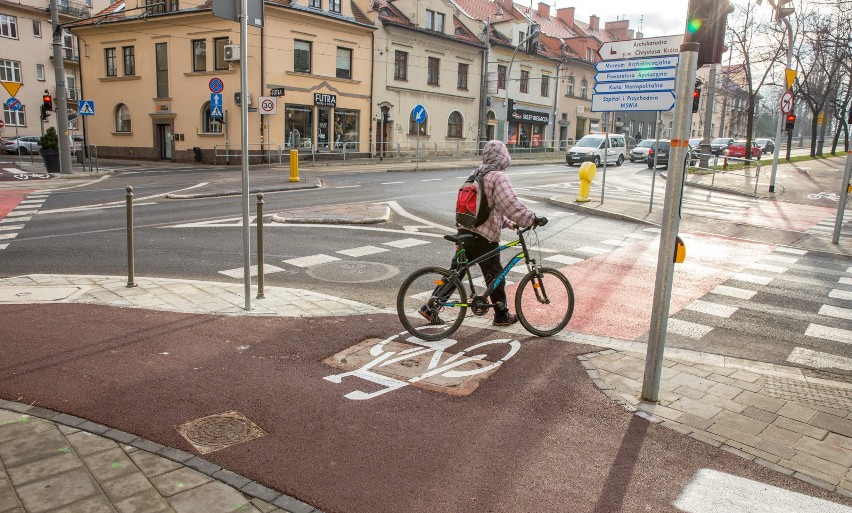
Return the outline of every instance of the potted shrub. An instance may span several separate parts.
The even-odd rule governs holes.
[[[59,144],[58,137],[55,128],[49,127],[41,137],[38,143],[40,147],[39,152],[42,158],[48,173],[60,173]]]

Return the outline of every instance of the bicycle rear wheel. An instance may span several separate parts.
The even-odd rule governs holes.
[[[573,313],[574,305],[574,297],[573,290],[567,278],[558,270],[550,268],[541,268],[539,275],[532,271],[524,277],[517,288],[515,299],[515,307],[519,320],[526,330],[538,336],[550,336],[562,330],[568,323]]]
[[[429,341],[436,341],[448,337],[458,329],[466,314],[467,297],[466,292],[460,280],[452,277],[451,273],[445,269],[434,267],[420,269],[409,276],[400,287],[397,298],[397,311],[401,322],[407,331],[416,337]]]

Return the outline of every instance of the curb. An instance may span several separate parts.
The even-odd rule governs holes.
[[[581,212],[585,214],[608,218],[623,221],[627,221],[650,226],[659,227],[660,225],[656,223],[624,214],[600,209],[593,209],[589,208],[562,200],[554,198],[545,198],[546,204]]]
[[[325,217],[289,217],[278,214],[273,214],[271,218],[272,222],[285,223],[314,224],[377,224],[385,222],[389,220],[391,210],[389,206],[385,204],[371,204],[368,208],[368,212],[376,207],[381,210],[381,214],[370,216],[366,215],[362,218],[356,219]]]
[[[292,190],[299,190],[319,188],[323,187],[322,179],[316,178],[314,184],[299,184],[275,186],[259,187],[252,188],[249,192],[249,194],[265,193],[270,192],[280,192]],[[216,192],[205,192],[189,194],[176,194],[172,193],[165,195],[165,199],[193,199],[219,197],[241,195],[243,191],[237,190],[230,189]]]

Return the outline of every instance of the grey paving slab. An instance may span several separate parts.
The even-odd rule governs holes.
[[[0,444],[0,459],[4,464],[8,468],[49,457],[60,453],[62,449],[69,449],[67,441],[56,428],[47,431],[26,436],[15,439],[14,443],[6,443]]]
[[[56,474],[83,467],[82,463],[76,455],[70,452],[65,453],[61,453],[42,459],[7,469],[10,481],[14,486],[18,486],[49,477]]]
[[[258,513],[257,509],[241,494],[232,488],[217,481],[213,481],[199,487],[175,495],[169,498],[169,503],[176,513],[196,513],[202,511],[206,513],[230,513],[235,512]]]
[[[55,475],[23,486],[16,487],[16,492],[26,510],[32,513],[40,513],[78,502],[78,501],[98,495],[99,491],[91,479],[90,475],[83,469],[76,469],[64,473]]]
[[[17,509],[20,505],[14,489],[9,480],[4,479],[0,479],[0,511],[5,512],[10,510]]]
[[[114,513],[114,509],[110,501],[106,497],[99,495],[65,506],[56,512],[59,513]]]
[[[198,471],[184,467],[178,469],[156,477],[150,480],[154,487],[164,496],[168,497],[210,482],[212,478]]]
[[[67,435],[66,438],[73,448],[75,452],[81,456],[88,456],[95,453],[118,448],[118,446],[115,441],[107,439],[85,431],[79,431],[79,432]]]
[[[104,481],[129,474],[138,470],[130,459],[121,448],[116,447],[109,450],[96,453],[82,458],[83,462],[95,478],[100,481]]]
[[[157,491],[152,489],[132,496],[114,504],[115,509],[120,513],[158,513],[172,511],[167,502]]]
[[[52,430],[54,429],[51,423],[38,418],[32,417],[15,412],[8,412],[14,415],[14,420],[10,420],[0,426],[0,443],[30,435]]]
[[[133,473],[110,480],[100,482],[100,486],[112,502],[119,502],[132,496],[143,492],[147,492],[154,489],[154,488],[145,476],[140,472],[133,472]]]
[[[146,451],[139,450],[128,454],[136,466],[149,478],[153,478],[161,475],[181,468],[181,464],[157,455],[149,453]]]

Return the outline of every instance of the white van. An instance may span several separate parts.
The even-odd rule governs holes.
[[[606,153],[606,162],[613,163],[617,166],[621,165],[627,157],[627,148],[624,134],[609,134],[609,149],[605,148],[606,133],[593,133],[583,137],[572,147],[568,151],[566,155],[566,161],[569,166],[589,161],[595,163],[597,166],[602,164],[604,160],[605,151]]]

